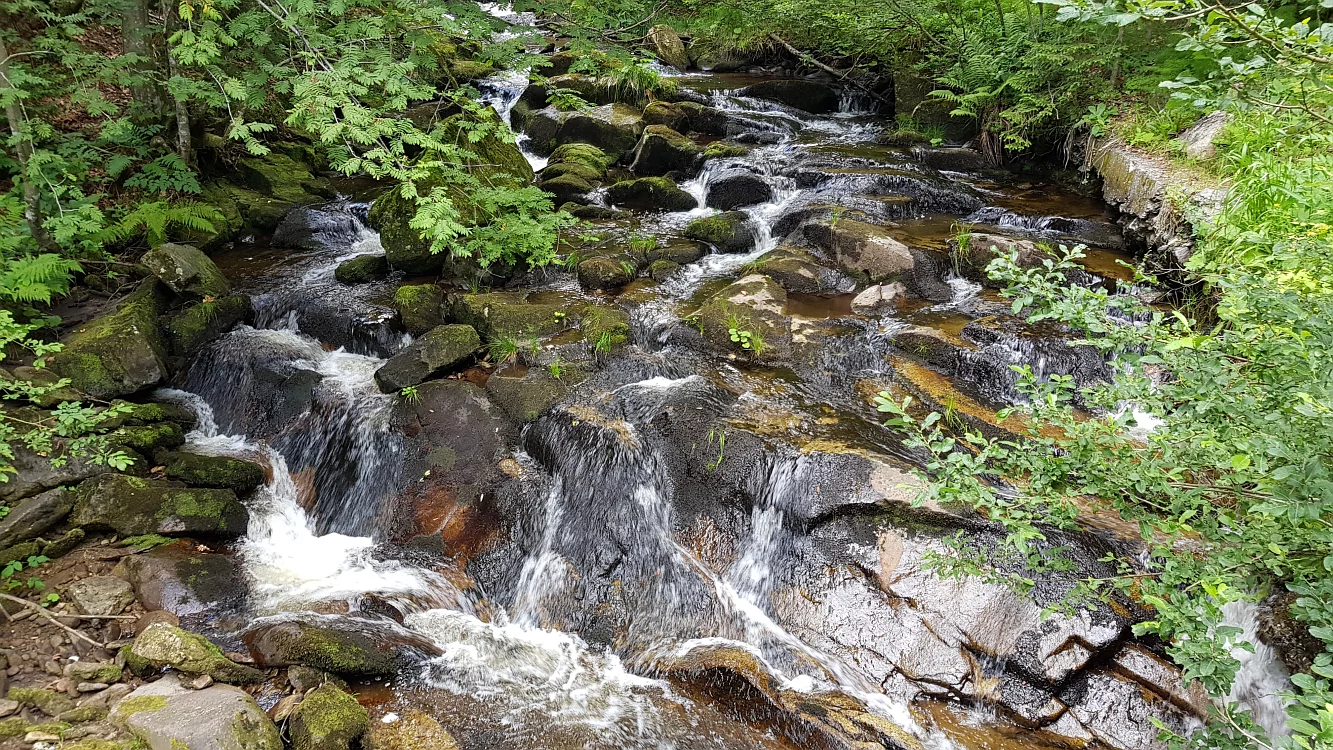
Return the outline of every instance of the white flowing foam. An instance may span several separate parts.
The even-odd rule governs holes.
[[[1292,732],[1287,726],[1287,701],[1280,696],[1280,692],[1292,690],[1290,676],[1275,650],[1259,638],[1259,604],[1245,601],[1236,601],[1225,605],[1223,625],[1240,628],[1242,632],[1237,640],[1250,643],[1254,651],[1236,648],[1230,654],[1241,663],[1226,702],[1241,704],[1249,709],[1251,717],[1258,726],[1262,727],[1271,739],[1288,736]]]

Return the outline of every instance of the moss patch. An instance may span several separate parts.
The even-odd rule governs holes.
[[[308,694],[293,712],[291,726],[291,737],[294,750],[347,750],[363,736],[369,727],[368,712],[350,695],[331,683],[325,683]]]

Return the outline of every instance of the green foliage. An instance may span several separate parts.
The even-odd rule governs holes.
[[[207,234],[216,231],[215,223],[225,220],[222,214],[212,205],[191,200],[145,202],[138,205],[118,221],[102,230],[97,236],[107,242],[121,242],[141,236],[149,246],[159,245],[167,241],[173,229]]]
[[[415,386],[406,386],[400,390],[399,394],[408,404],[415,404],[420,402],[421,397],[417,387]]]
[[[39,555],[32,555],[23,560],[16,560],[8,561],[0,570],[0,588],[10,592],[18,591],[37,592],[45,588],[45,584],[41,578],[30,574],[25,578],[18,575],[26,569],[30,572],[44,563],[49,561],[47,557]]]

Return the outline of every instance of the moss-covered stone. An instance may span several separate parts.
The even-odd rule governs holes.
[[[14,716],[0,720],[0,739],[6,739],[24,736],[29,730],[29,723],[20,716]]]
[[[723,111],[716,108],[689,101],[684,101],[675,103],[688,115],[688,130],[702,134],[717,136],[724,136],[728,134],[730,122],[728,115]]]
[[[369,213],[370,224],[379,230],[389,266],[413,274],[438,273],[444,266],[448,254],[431,252],[430,245],[410,224],[417,211],[416,200],[404,197],[399,190],[391,190],[377,198]],[[468,172],[483,184],[498,186],[519,187],[530,184],[534,176],[531,166],[518,147],[500,137],[497,130],[503,126],[493,114],[495,130],[474,143],[469,136],[465,115],[454,115],[439,124],[443,140],[455,142],[476,156],[466,163]],[[475,225],[486,220],[476,209],[467,186],[460,184],[446,184],[442,177],[420,181],[417,186],[419,193],[424,194],[437,187],[446,188],[460,212],[460,220],[465,225]]]
[[[611,203],[637,209],[673,212],[686,211],[696,208],[698,204],[695,198],[680,188],[667,177],[647,177],[619,183],[608,188],[608,198]]]
[[[125,536],[152,534],[233,537],[244,533],[248,524],[248,511],[231,490],[221,489],[187,488],[182,482],[158,481],[124,475],[106,474],[86,481],[79,485],[71,522],[92,529],[108,529]]]
[[[657,281],[663,281],[669,278],[682,268],[680,264],[672,261],[659,259],[651,263],[647,270],[649,277]]]
[[[131,449],[141,454],[152,455],[156,450],[175,448],[185,444],[185,433],[181,425],[173,422],[159,422],[146,425],[121,427],[107,435],[107,440],[112,446]]]
[[[29,705],[36,708],[48,716],[55,717],[76,707],[74,701],[64,694],[56,691],[38,688],[27,688],[15,687],[8,690],[8,699],[15,701],[22,705]]]
[[[682,172],[691,171],[694,167],[695,161],[702,149],[688,138],[664,125],[651,125],[645,129],[636,149],[631,168],[636,174],[653,175],[662,175],[672,172]]]
[[[453,317],[460,322],[471,325],[488,341],[507,339],[515,340],[530,337],[539,337],[558,333],[574,322],[563,305],[548,303],[532,303],[526,301],[523,294],[514,292],[495,292],[491,293],[459,295],[453,299],[451,310]]]
[[[250,297],[243,295],[232,295],[210,301],[206,300],[191,305],[166,319],[163,328],[170,353],[174,356],[185,357],[194,353],[249,317],[251,310]]]
[[[445,293],[438,285],[430,284],[401,286],[395,293],[394,306],[405,329],[414,336],[419,336],[445,322]]]
[[[590,185],[601,181],[605,175],[605,171],[578,162],[558,162],[549,164],[540,172],[540,177],[543,182],[563,177],[574,177]]]
[[[550,155],[548,162],[548,167],[553,164],[578,164],[596,171],[599,177],[605,175],[607,169],[615,162],[615,158],[593,145],[582,143],[569,143],[557,147]]]
[[[188,245],[173,243],[165,243],[152,249],[141,258],[140,263],[176,293],[182,295],[190,295],[201,298],[222,297],[231,293],[230,284],[215,263],[198,248]]]
[[[550,106],[532,113],[524,127],[532,139],[533,148],[540,153],[550,153],[560,145],[575,143],[590,144],[616,159],[635,148],[644,127],[641,114],[637,108],[619,103],[602,105],[585,111],[565,112]]]
[[[584,289],[598,291],[612,291],[620,288],[637,277],[637,267],[625,256],[613,256],[611,257],[594,257],[580,262],[577,268],[577,275],[580,283]]]
[[[688,238],[708,243],[717,248],[719,252],[730,253],[738,253],[747,252],[752,249],[755,239],[754,231],[749,222],[748,217],[743,211],[731,211],[696,220],[686,227],[684,234]]]
[[[646,254],[646,260],[650,261],[665,260],[681,265],[693,263],[701,259],[707,252],[707,247],[695,239],[670,238],[660,239],[658,245]]]
[[[275,150],[265,155],[239,159],[236,164],[239,174],[247,187],[271,198],[298,206],[318,203],[322,198],[333,197],[333,192],[327,181],[313,176],[308,166],[297,161],[287,154]]]
[[[78,682],[87,682],[111,684],[121,681],[122,676],[122,668],[114,663],[87,661],[72,662],[67,663],[64,670],[66,676]]]
[[[0,565],[4,565],[11,561],[24,560],[41,552],[41,546],[39,542],[33,541],[29,541],[10,546],[0,550]]]
[[[722,141],[718,141],[712,143],[705,147],[702,153],[702,159],[706,161],[708,160],[722,158],[737,158],[745,156],[749,153],[749,149],[742,145],[729,143]]]
[[[107,717],[108,711],[107,707],[88,705],[73,708],[67,711],[60,713],[56,718],[61,722],[71,724],[76,724],[89,722],[100,721]]]
[[[223,183],[222,189],[244,217],[246,225],[257,231],[273,231],[289,212],[300,204],[264,195],[259,192],[228,183]]]
[[[60,376],[70,379],[72,387],[95,398],[110,399],[131,394],[160,382],[167,376],[165,344],[157,326],[161,301],[156,279],[151,279],[119,304],[115,311],[98,317],[74,329],[64,340],[64,349],[50,359],[49,368]]]
[[[678,104],[664,101],[655,101],[648,104],[645,108],[643,114],[644,121],[647,126],[661,125],[678,132],[684,132],[688,126],[688,114]]]
[[[621,310],[594,305],[590,305],[584,308],[580,325],[584,341],[596,351],[606,353],[625,345],[629,341],[630,328],[628,315]]]
[[[205,252],[211,252],[220,248],[227,242],[239,235],[245,225],[245,219],[236,201],[222,184],[213,181],[203,184],[199,199],[217,209],[223,218],[213,222],[214,231],[210,233],[189,233],[186,238]]]
[[[407,659],[393,648],[355,631],[331,628],[300,621],[288,621],[260,627],[246,635],[246,641],[261,665],[277,667],[299,664],[312,667],[343,676],[385,676],[395,674],[407,664]]]
[[[290,735],[294,750],[348,750],[358,743],[369,727],[369,716],[367,710],[359,704],[355,698],[331,683],[325,683],[309,693],[293,711],[291,716]]]
[[[535,421],[552,406],[562,400],[569,391],[587,377],[586,369],[576,366],[568,366],[561,373],[561,377],[557,378],[546,369],[531,369],[521,377],[510,377],[497,374],[487,380],[485,388],[489,399],[513,420],[524,423]]]
[[[573,174],[565,174],[554,178],[543,180],[536,185],[544,191],[551,194],[553,203],[558,205],[568,202],[587,202],[587,196],[594,189],[594,185],[586,180]]]
[[[190,486],[231,490],[242,495],[265,483],[266,477],[263,467],[253,462],[226,456],[211,456],[187,452],[159,451],[155,457],[155,462],[164,467],[165,477],[181,481]]]
[[[476,81],[486,78],[495,72],[495,67],[487,63],[469,60],[452,60],[448,66],[451,77],[459,81]]]
[[[335,279],[341,283],[352,285],[366,283],[385,278],[389,272],[388,261],[386,256],[375,254],[365,254],[345,261],[336,268],[334,273]]]
[[[44,409],[50,409],[65,401],[88,401],[88,396],[69,386],[54,387],[62,380],[61,376],[47,368],[21,366],[14,368],[12,374],[0,369],[0,381],[16,380],[26,382],[39,387],[51,389],[41,395],[30,397],[31,402]]]
[[[789,292],[819,295],[844,294],[853,292],[857,285],[855,279],[841,270],[824,266],[808,249],[785,243],[772,251],[763,255],[755,264],[754,270],[770,277]]]
[[[104,424],[112,428],[127,425],[147,425],[166,421],[175,422],[188,428],[195,425],[197,418],[191,410],[179,404],[171,402],[158,402],[136,403],[118,400],[111,403],[128,409],[127,413]]]
[[[439,326],[429,331],[386,362],[375,374],[376,383],[385,393],[395,393],[406,387],[417,385],[434,376],[471,362],[473,356],[481,346],[480,338],[474,327],[464,324]]]
[[[144,629],[126,649],[126,666],[140,676],[150,676],[163,669],[170,668],[189,674],[207,674],[218,682],[242,684],[263,681],[264,675],[260,670],[234,662],[227,658],[218,647],[202,635],[188,632],[164,622],[156,622]]]
[[[768,361],[780,359],[790,353],[791,321],[785,312],[787,296],[785,290],[770,278],[757,274],[751,274],[722,289],[700,308],[698,315],[705,339],[720,350]],[[732,328],[750,333],[746,340],[731,341]]]

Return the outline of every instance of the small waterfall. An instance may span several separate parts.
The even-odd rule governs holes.
[[[1247,708],[1253,721],[1264,730],[1272,740],[1288,736],[1292,733],[1287,726],[1287,701],[1280,696],[1281,692],[1292,690],[1290,676],[1275,650],[1259,638],[1259,604],[1246,601],[1236,601],[1223,606],[1223,626],[1240,628],[1239,642],[1247,642],[1253,646],[1253,652],[1235,647],[1230,654],[1241,663],[1226,702],[1238,703]]]

